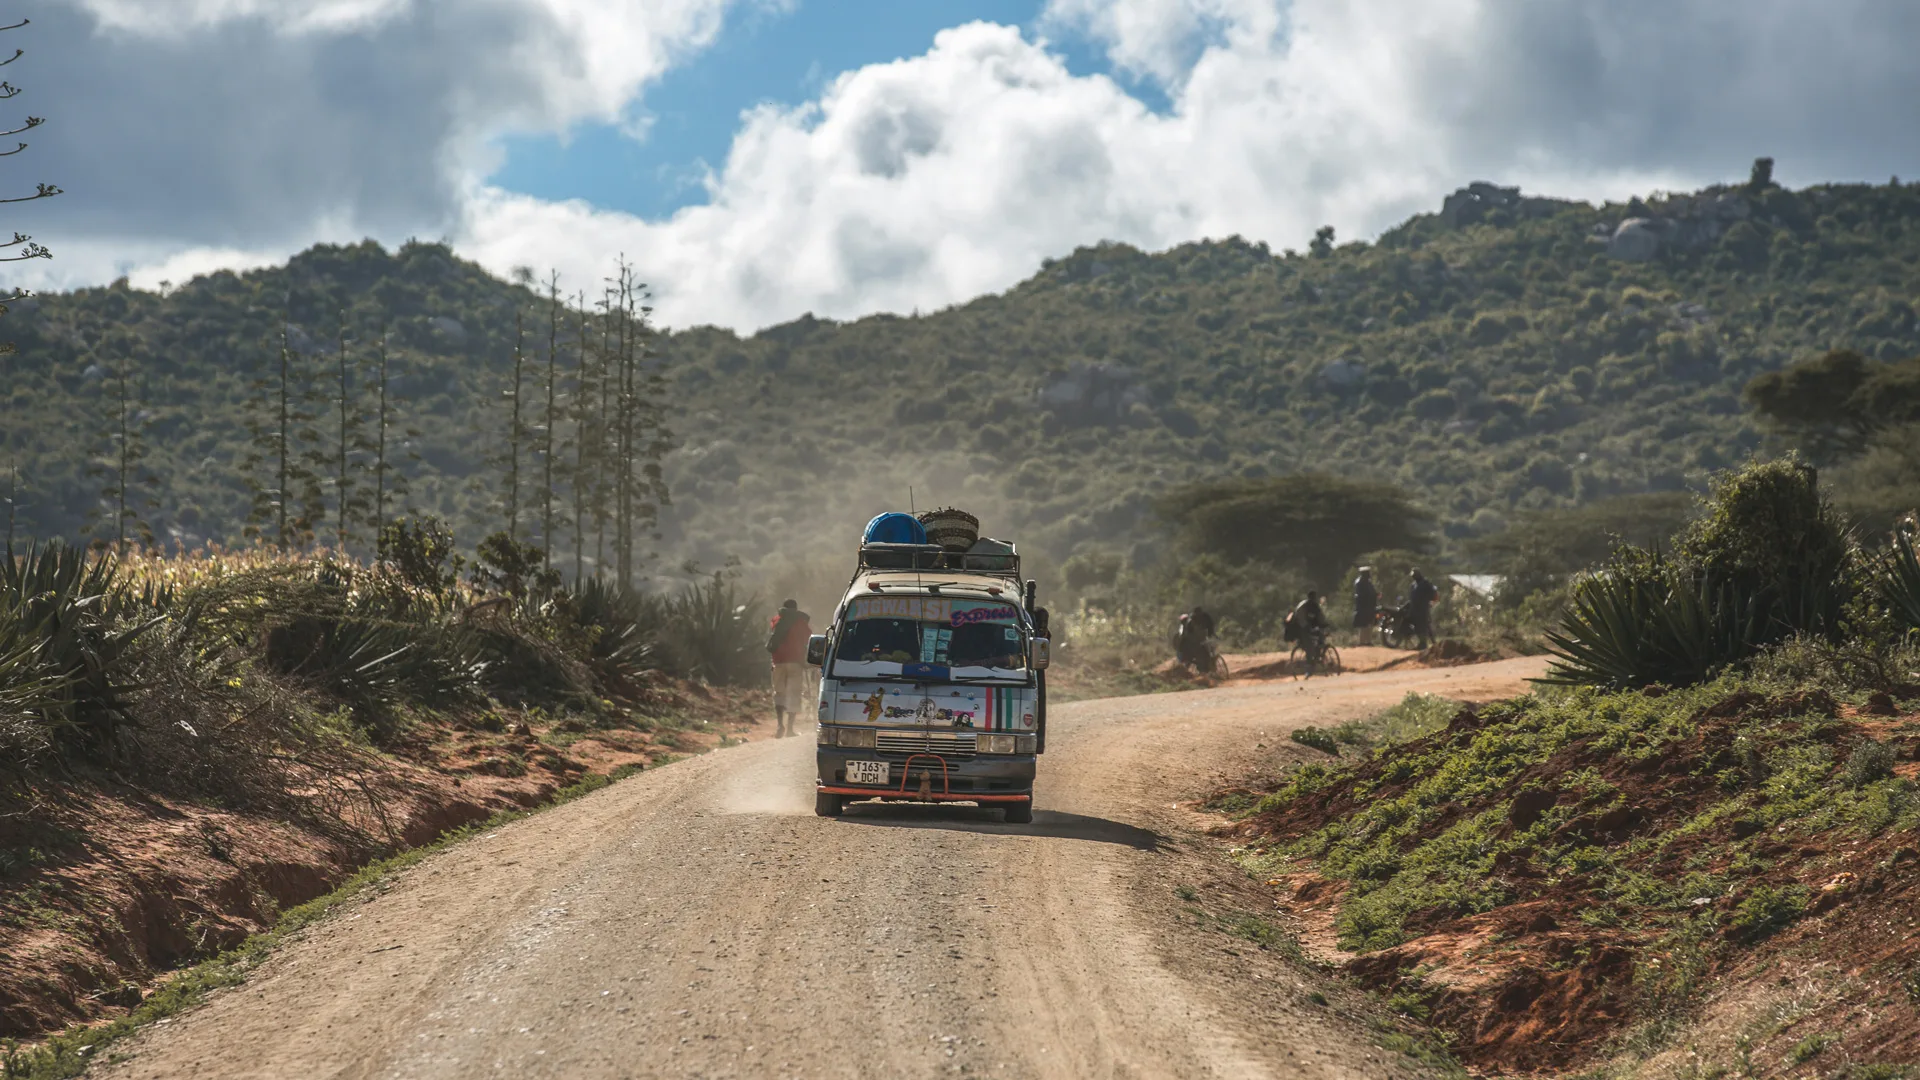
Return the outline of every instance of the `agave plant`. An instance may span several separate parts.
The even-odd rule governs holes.
[[[1768,625],[1757,599],[1728,583],[1716,583],[1656,557],[1634,568],[1614,567],[1579,582],[1559,628],[1545,635],[1556,661],[1542,681],[1553,684],[1634,687],[1655,683],[1682,684],[1700,681],[1720,669],[1752,654],[1767,637]]]
[[[265,636],[264,650],[266,662],[277,671],[319,684],[343,699],[372,703],[390,703],[406,700],[439,705],[471,692],[485,665],[459,632],[435,633],[417,623],[343,614],[333,616],[304,614],[272,627]]]
[[[664,605],[657,597],[602,582],[598,579],[587,579],[565,594],[565,605],[576,625],[587,631],[592,639],[587,649],[589,665],[603,686],[616,686],[633,682],[651,668],[656,649],[656,638],[665,619]]]
[[[1920,632],[1920,551],[1916,550],[1915,532],[1920,530],[1920,526],[1903,527],[1894,531],[1889,548],[1880,558],[1875,585],[1880,598],[1894,618],[1909,631]]]
[[[758,648],[765,629],[757,614],[757,597],[741,598],[734,583],[718,573],[687,586],[668,604],[667,636],[685,674],[721,684],[745,685],[764,677],[765,654]]]
[[[167,617],[144,604],[165,602],[160,594],[140,595],[121,578],[115,556],[106,553],[90,560],[85,550],[57,542],[0,560],[0,656],[13,658],[7,674],[8,697],[33,701],[32,710],[46,727],[48,743],[68,751],[104,757],[115,750],[121,728],[128,723],[130,648],[137,638]]]
[[[53,748],[53,725],[48,719],[65,703],[69,680],[42,663],[39,642],[24,621],[24,613],[16,609],[0,609],[0,763],[26,763],[41,757]]]

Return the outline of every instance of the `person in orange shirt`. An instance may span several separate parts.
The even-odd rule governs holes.
[[[812,634],[808,616],[797,608],[797,600],[787,599],[772,620],[766,646],[771,655],[773,688],[777,727],[776,738],[797,735],[799,711],[808,685],[806,658],[808,643]]]

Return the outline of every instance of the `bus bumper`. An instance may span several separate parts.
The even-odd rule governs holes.
[[[817,785],[819,792],[842,795],[850,799],[885,799],[940,802],[975,802],[983,805],[1031,802],[1037,760],[1034,755],[980,755],[969,758],[923,753],[909,756],[882,754],[856,749],[821,747],[817,749]],[[847,784],[844,764],[851,760],[885,760],[891,768],[887,785]]]

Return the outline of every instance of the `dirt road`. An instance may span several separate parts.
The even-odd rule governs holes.
[[[242,986],[118,1049],[132,1058],[97,1072],[116,1077],[934,1077],[1382,1077],[1422,1075],[1410,1058],[1375,1047],[1335,993],[1331,1007],[1308,999],[1319,981],[1193,913],[1262,897],[1192,832],[1195,815],[1172,806],[1266,755],[1295,753],[1285,730],[1362,715],[1417,689],[1479,699],[1516,692],[1538,662],[1510,661],[1441,671],[1413,670],[1079,703],[1055,709],[1033,826],[1005,826],[995,812],[958,808],[856,806],[838,821],[811,815],[812,741],[757,742],[668,766],[459,846],[404,873],[376,896],[310,931]]]

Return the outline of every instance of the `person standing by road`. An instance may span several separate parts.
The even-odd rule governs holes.
[[[798,713],[808,685],[806,658],[808,643],[812,633],[808,616],[798,609],[796,600],[788,598],[772,621],[766,647],[771,656],[774,703],[777,724],[776,738],[798,734]]]
[[[1372,627],[1379,604],[1379,593],[1372,577],[1372,567],[1363,565],[1358,571],[1358,575],[1352,585],[1353,617],[1353,628],[1365,630]]]
[[[1438,597],[1438,590],[1423,574],[1419,568],[1413,568],[1410,572],[1411,584],[1409,593],[1407,610],[1422,650],[1428,648],[1432,637],[1432,608]]]

